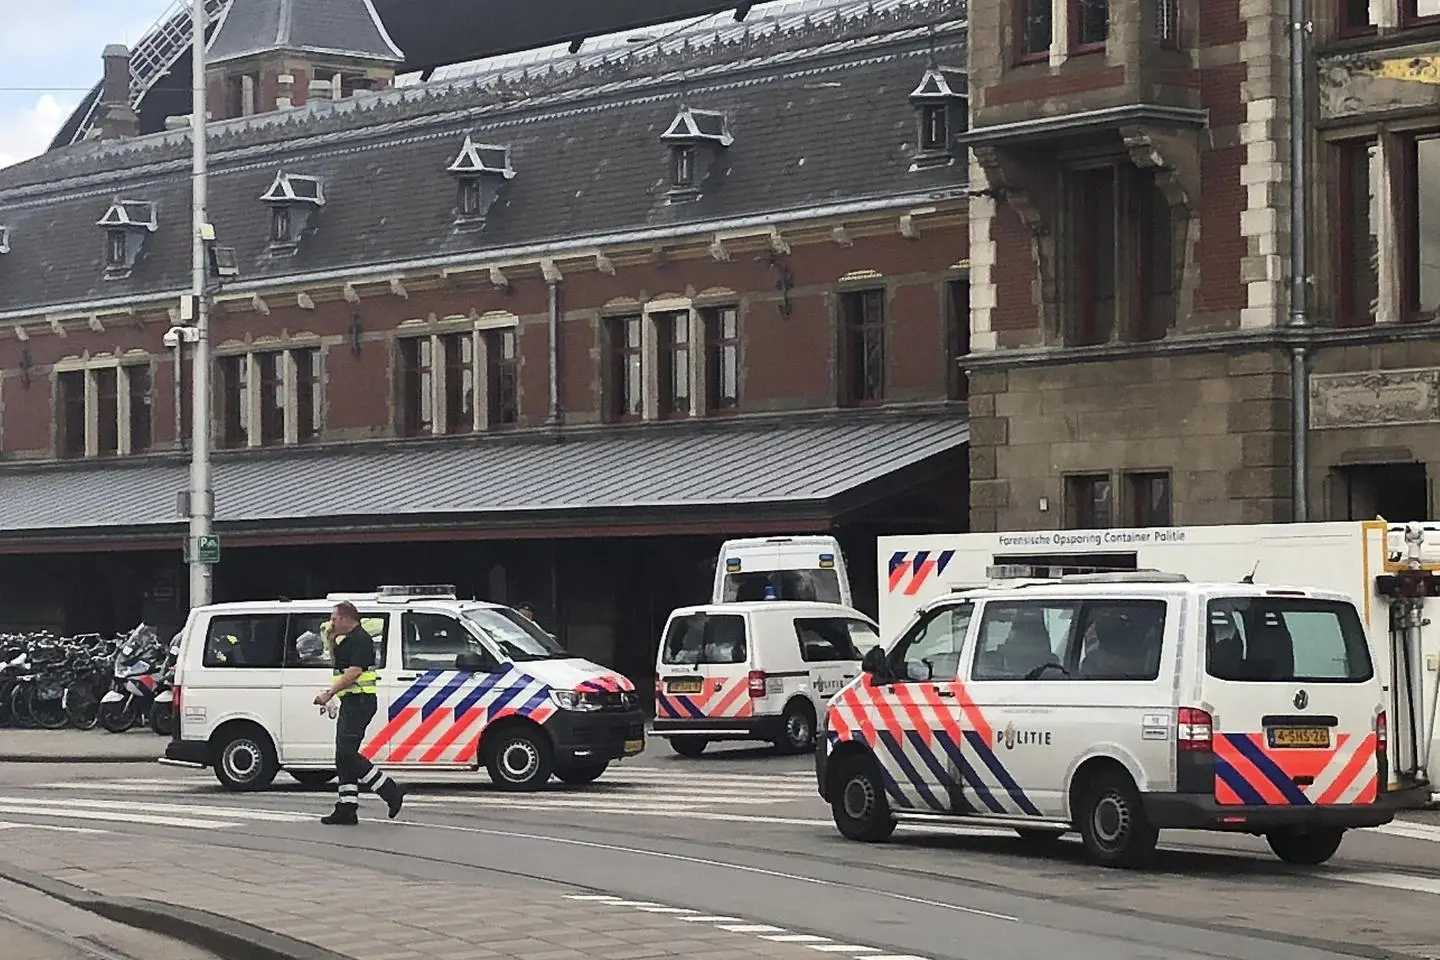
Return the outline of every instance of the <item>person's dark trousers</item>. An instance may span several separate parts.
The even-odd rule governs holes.
[[[377,710],[377,699],[374,695],[352,694],[340,698],[336,737],[336,765],[338,777],[338,794],[335,810],[321,821],[327,824],[350,825],[358,822],[359,787],[363,784],[387,802],[389,817],[393,819],[402,808],[404,792],[400,785],[377,768],[360,752],[366,731]]]

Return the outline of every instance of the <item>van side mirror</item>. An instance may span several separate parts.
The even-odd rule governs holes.
[[[462,672],[483,673],[495,672],[496,662],[487,654],[466,651],[457,655],[455,663],[455,669]]]
[[[888,672],[888,661],[886,653],[883,647],[877,645],[868,649],[861,662],[862,671],[878,679],[885,679]]]

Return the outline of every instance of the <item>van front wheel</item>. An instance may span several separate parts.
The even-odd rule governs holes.
[[[551,777],[553,764],[550,746],[543,732],[518,725],[497,733],[493,742],[487,743],[487,771],[496,787],[509,791],[533,791],[544,787]]]
[[[897,826],[897,820],[890,811],[880,772],[872,759],[861,754],[845,760],[836,771],[834,780],[835,788],[831,796],[832,815],[837,828],[847,839],[873,843],[884,842],[892,836]]]
[[[1306,866],[1316,866],[1327,862],[1336,852],[1343,838],[1344,829],[1322,829],[1313,831],[1278,830],[1267,833],[1266,838],[1273,852],[1283,861],[1290,864]]]

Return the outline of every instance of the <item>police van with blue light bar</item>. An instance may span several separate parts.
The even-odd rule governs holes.
[[[504,605],[459,598],[451,585],[388,586],[367,593],[338,593],[314,600],[265,600],[207,605],[192,610],[181,634],[173,694],[176,725],[164,759],[173,764],[210,768],[224,787],[240,791],[266,789],[281,769],[303,784],[320,784],[334,778],[335,710],[313,705],[314,695],[328,684],[333,670],[328,622],[333,607],[342,600],[354,604],[375,643],[379,708],[361,750],[378,766],[461,772],[484,769],[500,789],[535,790],[554,777],[569,783],[588,783],[602,775],[612,762],[637,755],[645,749],[644,716],[632,681],[613,670],[572,655],[526,616]]]

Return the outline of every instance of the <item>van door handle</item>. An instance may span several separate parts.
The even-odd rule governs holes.
[[[937,695],[943,698],[953,699],[957,696],[954,691],[939,687],[935,687],[934,690]]]
[[[417,675],[398,675],[394,678],[398,681],[413,681],[417,679]]]
[[[858,675],[854,674],[847,674],[842,676],[842,680],[847,681],[853,680]]]

